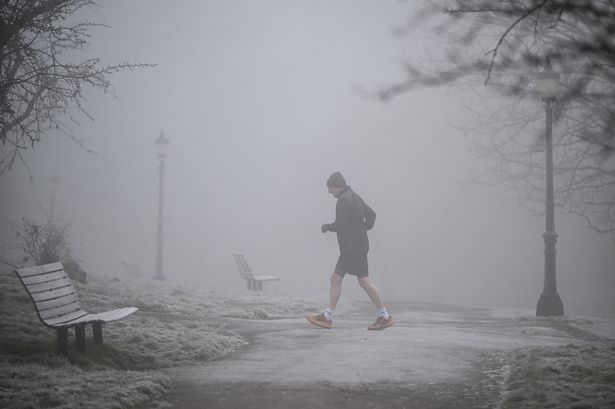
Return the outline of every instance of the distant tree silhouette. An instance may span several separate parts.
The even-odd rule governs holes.
[[[481,107],[473,107],[468,120],[462,126],[476,155],[484,159],[485,171],[477,180],[504,183],[513,188],[522,202],[538,213],[544,198],[544,114],[539,104],[533,80],[548,58],[562,75],[563,89],[555,108],[556,200],[560,210],[581,216],[591,229],[615,236],[615,166],[609,166],[615,157],[615,2],[608,0],[459,0],[430,2],[400,32],[427,21],[438,36],[447,58],[440,62],[430,61],[428,65],[406,64],[407,78],[382,89],[378,96],[385,101],[420,87],[435,86],[457,82],[470,83],[479,81],[498,93],[511,98],[499,105],[491,98]]]
[[[105,26],[80,20],[77,15],[80,10],[99,6],[92,0],[2,0],[0,4],[0,174],[6,171],[18,159],[23,160],[22,152],[33,147],[51,130],[65,134],[79,144],[80,140],[71,133],[71,124],[77,123],[71,112],[76,111],[91,119],[83,104],[83,90],[86,85],[106,91],[110,86],[108,75],[123,69],[132,69],[149,65],[127,63],[103,66],[97,58],[74,62],[75,52],[88,48],[91,28]]]

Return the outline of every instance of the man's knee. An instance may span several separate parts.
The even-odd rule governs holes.
[[[359,277],[358,280],[359,285],[364,289],[371,288],[372,286],[371,281],[368,276],[364,277]]]
[[[331,274],[330,281],[331,285],[334,286],[341,285],[341,284],[343,280],[343,276],[340,275],[334,272],[334,273]]]

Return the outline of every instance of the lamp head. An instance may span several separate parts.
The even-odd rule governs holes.
[[[554,72],[551,63],[549,56],[547,58],[545,67],[543,71],[537,74],[536,81],[537,88],[541,95],[543,99],[553,99],[559,94],[560,90],[560,73]]]
[[[162,130],[161,129],[160,135],[156,141],[155,141],[158,152],[159,159],[163,160],[167,153],[168,149],[169,141],[165,136]]]

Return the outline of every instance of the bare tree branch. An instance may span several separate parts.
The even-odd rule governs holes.
[[[544,211],[545,138],[544,113],[540,108],[537,92],[533,89],[534,77],[549,56],[562,74],[563,91],[558,97],[554,117],[556,204],[561,212],[580,216],[590,229],[615,236],[615,168],[608,165],[615,156],[615,2],[608,0],[440,0],[437,5],[440,14],[426,13],[434,8],[431,4],[420,11],[421,15],[431,19],[448,59],[425,69],[410,63],[405,64],[406,79],[379,90],[380,100],[388,100],[418,88],[457,83],[488,85],[486,93],[508,97],[495,106],[492,100],[468,109],[472,119],[459,126],[469,141],[471,152],[481,159],[483,171],[473,181],[501,187],[504,192],[514,196],[531,214],[538,215]]]
[[[87,86],[107,91],[111,86],[108,76],[120,71],[151,67],[151,64],[125,63],[114,65],[102,65],[97,57],[75,62],[64,58],[67,50],[86,50],[91,35],[89,30],[95,27],[107,27],[101,24],[72,19],[81,9],[99,7],[94,0],[41,0],[35,1],[5,0],[0,3],[0,175],[12,166],[16,159],[24,162],[21,152],[34,147],[44,136],[48,136],[51,131],[63,133],[78,143],[69,124],[62,121],[63,116],[77,124],[70,112],[75,110],[89,119],[93,119],[83,103],[83,92]]]

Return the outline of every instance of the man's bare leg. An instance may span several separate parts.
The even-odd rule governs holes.
[[[331,273],[330,282],[329,307],[330,311],[334,311],[339,300],[341,296],[342,286],[343,279],[344,277],[334,272],[335,273]]]
[[[369,277],[358,278],[359,285],[365,290],[371,300],[380,311],[385,308],[384,304],[380,298],[379,293],[377,289],[373,284]]]
[[[380,314],[375,323],[369,326],[367,330],[382,330],[391,326],[394,325],[394,321],[389,314],[380,297],[378,291],[369,278],[368,276],[363,278],[359,278],[358,281],[360,285],[366,292],[372,301],[378,309]]]
[[[332,327],[332,318],[333,312],[341,296],[342,282],[344,277],[333,272],[330,278],[329,309],[328,308],[320,314],[311,314],[306,316],[307,320],[317,326],[329,329]]]

